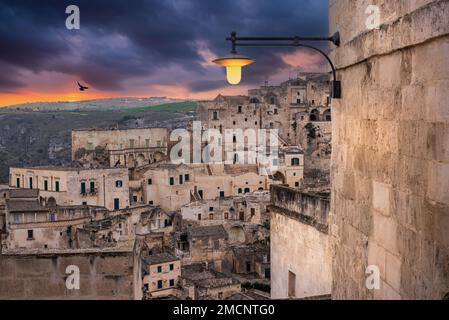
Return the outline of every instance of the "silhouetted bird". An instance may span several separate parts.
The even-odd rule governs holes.
[[[79,90],[82,91],[87,90],[85,89],[90,89],[88,87],[81,85],[78,81],[77,83],[79,87]]]

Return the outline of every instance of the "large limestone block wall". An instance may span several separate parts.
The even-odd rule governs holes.
[[[133,262],[133,252],[74,252],[69,253],[57,254],[22,254],[0,255],[0,299],[134,299]],[[70,265],[78,266],[80,271],[80,290],[67,290],[66,285],[66,268]]]
[[[334,299],[441,299],[449,290],[449,163],[449,0],[413,0],[407,1],[385,0],[330,0],[330,32],[341,31],[342,45],[333,52],[333,59],[338,69],[338,76],[342,81],[342,100],[333,100],[332,202],[331,207],[332,214],[330,228],[334,251],[333,264],[333,285],[332,294]],[[368,30],[365,24],[369,15],[365,13],[369,4],[379,5],[382,24],[379,29]],[[371,265],[378,266],[380,273],[380,290],[367,290],[365,269]]]

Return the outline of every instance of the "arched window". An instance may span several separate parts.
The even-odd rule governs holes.
[[[323,116],[324,121],[331,121],[332,117],[331,119],[331,111],[330,109],[326,109],[328,110],[324,111]]]
[[[319,111],[317,109],[313,109],[310,114],[310,121],[319,121]]]

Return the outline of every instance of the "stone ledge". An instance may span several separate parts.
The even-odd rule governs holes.
[[[281,214],[288,217],[310,226],[323,233],[327,235],[328,233],[329,227],[327,223],[325,224],[321,223],[314,218],[314,217],[303,215],[303,214],[286,209],[278,207],[274,205],[270,205],[266,207],[274,213]]]
[[[378,30],[365,31],[352,39],[343,43],[341,47],[333,51],[332,54],[337,69],[344,69],[367,60],[376,56],[386,55],[396,51],[431,41],[449,35],[449,1],[445,0],[439,0],[425,5],[406,15],[390,23],[381,25]]]

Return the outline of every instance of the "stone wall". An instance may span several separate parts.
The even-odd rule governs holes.
[[[114,252],[86,250],[73,250],[56,253],[40,253],[0,255],[0,299],[134,299],[133,262],[133,251]],[[80,270],[80,290],[67,290],[66,285],[66,268],[70,265],[77,265]]]
[[[329,214],[329,201],[324,198],[302,193],[298,190],[279,186],[272,186],[272,204],[269,208],[272,213],[271,222],[271,295],[272,299],[301,298],[331,294],[331,254],[327,232],[327,222]]]
[[[332,54],[342,83],[342,100],[333,100],[332,204],[331,231],[334,253],[332,299],[441,299],[449,290],[449,177],[449,1],[445,0],[415,0],[411,1],[373,0],[368,1],[330,0],[330,34],[339,30],[343,44]],[[371,265],[378,266],[380,273],[380,290],[367,290],[365,269]],[[382,23],[378,29],[368,30],[366,25],[369,15],[365,13],[369,4],[379,5]]]

